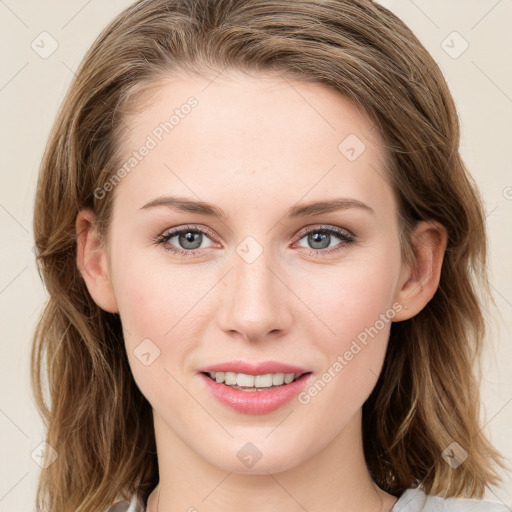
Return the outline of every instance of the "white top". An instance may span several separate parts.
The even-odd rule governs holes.
[[[419,488],[412,488],[407,490],[403,493],[395,504],[390,512],[511,512],[511,508],[502,503],[497,503],[473,499],[453,498],[444,498],[432,495],[427,495]],[[110,508],[105,512],[145,512],[145,506],[138,500],[135,494],[130,502],[126,501],[121,502]]]
[[[496,503],[474,499],[452,498],[444,498],[433,495],[426,495],[421,488],[412,488],[405,491],[401,496],[390,512],[489,512],[510,512],[511,510],[508,506],[502,503]]]

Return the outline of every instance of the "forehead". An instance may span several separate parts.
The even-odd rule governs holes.
[[[131,158],[133,166],[115,189],[115,195],[129,196],[133,204],[169,192],[191,196],[214,202],[227,192],[239,197],[250,197],[271,200],[276,191],[280,191],[280,202],[289,206],[307,194],[310,201],[324,195],[334,187],[360,196],[360,200],[383,199],[382,192],[387,186],[383,169],[385,156],[376,127],[349,99],[324,84],[296,81],[280,76],[252,76],[231,72],[211,80],[181,76],[162,81],[144,98],[136,112],[125,119],[127,131],[121,145],[123,165]],[[150,147],[142,158],[137,154],[144,146]]]
[[[198,132],[222,133],[237,132],[254,137],[257,131],[262,138],[280,144],[300,138],[302,143],[309,141],[318,145],[319,138],[325,139],[326,146],[330,146],[348,130],[363,137],[370,137],[378,144],[378,134],[375,126],[350,99],[326,84],[314,82],[301,82],[279,75],[247,75],[240,72],[230,71],[214,78],[189,77],[181,75],[151,84],[145,94],[143,90],[135,107],[135,114],[125,118],[125,122],[131,129],[125,142],[137,143],[130,134],[136,138],[152,132],[171,119],[172,133],[164,133],[166,139],[176,139],[191,123]],[[193,109],[187,108],[186,103],[193,98],[196,105]],[[188,117],[193,120],[185,122]]]

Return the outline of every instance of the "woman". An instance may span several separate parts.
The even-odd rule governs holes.
[[[481,350],[485,326],[477,286],[486,291],[486,239],[482,201],[458,153],[459,129],[455,105],[438,66],[410,30],[388,10],[369,1],[142,0],[125,10],[103,31],[84,58],[59,113],[41,167],[33,219],[39,267],[50,296],[35,336],[32,359],[34,392],[48,425],[47,442],[59,456],[41,475],[38,497],[39,510],[59,511],[272,510],[345,511],[508,510],[503,506],[480,501],[486,487],[500,482],[493,462],[504,468],[503,459],[480,430],[478,380],[472,372]],[[51,404],[44,404],[41,379],[46,360]]]

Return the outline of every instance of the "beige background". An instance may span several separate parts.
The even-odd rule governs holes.
[[[68,1],[0,0],[0,36],[3,62],[0,68],[1,150],[0,217],[2,237],[0,244],[2,263],[0,270],[1,356],[0,381],[0,511],[32,511],[39,466],[31,456],[43,439],[42,422],[35,410],[29,388],[29,352],[34,326],[45,299],[45,293],[34,265],[32,230],[33,198],[39,163],[54,116],[80,60],[103,26],[131,2],[124,0],[72,0]],[[491,252],[491,282],[500,311],[489,339],[485,360],[485,379],[482,385],[485,431],[507,458],[512,459],[512,343],[512,176],[510,164],[512,155],[512,26],[512,0],[435,1],[419,0],[381,0],[384,4],[402,18],[424,43],[444,72],[456,101],[462,125],[462,154],[482,190],[486,206]],[[503,485],[486,493],[486,499],[512,505],[512,476],[506,473]]]

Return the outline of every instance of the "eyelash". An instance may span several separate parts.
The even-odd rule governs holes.
[[[301,232],[298,240],[311,233],[318,232],[335,236],[343,241],[339,245],[329,249],[320,249],[302,248],[308,249],[310,255],[317,255],[324,256],[339,252],[355,241],[356,237],[346,230],[330,226],[321,226],[306,230]],[[168,245],[164,245],[174,236],[189,232],[200,233],[214,237],[213,233],[207,229],[200,229],[194,226],[186,226],[186,227],[173,230],[164,234],[159,234],[151,240],[158,245],[162,245],[165,251],[182,256],[194,256],[203,249],[184,250]]]

